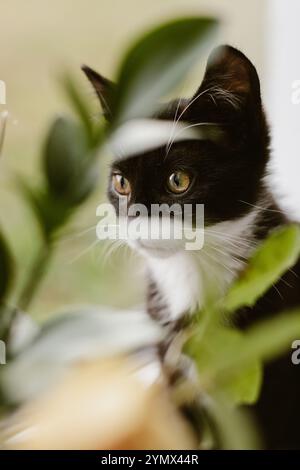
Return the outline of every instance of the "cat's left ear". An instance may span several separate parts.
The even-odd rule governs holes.
[[[102,76],[97,72],[84,64],[81,68],[85,74],[92,85],[100,101],[103,110],[103,114],[106,119],[110,121],[112,117],[111,108],[112,99],[115,87],[115,84],[106,78]]]
[[[188,120],[196,121],[207,120],[212,122],[215,121],[226,124],[232,122],[248,121],[248,123],[258,119],[263,113],[261,100],[259,79],[255,67],[243,53],[236,49],[230,46],[221,46],[213,50],[209,57],[203,81],[200,87],[190,101]]]

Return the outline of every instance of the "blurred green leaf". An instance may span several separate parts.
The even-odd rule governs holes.
[[[91,150],[87,137],[81,126],[67,118],[61,117],[54,122],[51,128],[46,142],[44,163],[45,167],[45,171],[49,186],[51,192],[58,198],[72,206],[80,204],[88,197],[95,187],[98,179],[98,166],[94,155],[95,150]]]
[[[244,306],[253,306],[258,299],[290,268],[295,264],[300,254],[300,229],[298,225],[291,225],[275,231],[270,236],[258,249],[254,254],[245,270],[229,291],[225,299],[224,304],[226,310],[232,312]]]
[[[75,84],[71,77],[67,75],[64,78],[63,84],[67,95],[69,100],[78,116],[80,120],[88,138],[91,148],[99,146],[104,136],[104,126],[100,119],[96,121],[92,119],[92,112],[89,108],[86,101],[79,91],[78,87]]]
[[[300,309],[288,312],[284,312],[268,320],[262,321],[249,329],[244,333],[242,341],[238,349],[233,345],[227,348],[222,355],[220,355],[218,363],[215,364],[213,373],[219,373],[226,374],[243,367],[247,364],[251,363],[257,359],[266,362],[279,356],[284,353],[291,351],[291,345],[294,340],[300,338]]]
[[[250,404],[255,402],[258,397],[262,380],[262,368],[260,363],[256,357],[240,368],[232,370],[227,370],[225,375],[219,368],[219,364],[228,353],[233,350],[238,354],[244,340],[244,334],[236,330],[220,325],[215,324],[209,328],[203,337],[201,329],[196,329],[194,334],[185,347],[185,351],[195,360],[199,373],[200,382],[204,382],[204,387],[208,386],[209,389],[222,391],[232,404]]]
[[[256,403],[260,393],[263,377],[263,365],[259,360],[255,360],[250,364],[240,369],[237,373],[233,373],[232,376],[228,375],[223,382],[220,379],[220,384],[219,389],[224,389],[225,393],[230,399],[231,403],[237,404],[246,404],[250,405]]]
[[[30,343],[25,348],[21,349],[15,359],[10,361],[1,376],[1,386],[6,393],[7,398],[13,402],[17,402],[29,399],[49,386],[74,362],[97,357],[109,357],[124,353],[133,352],[143,347],[152,346],[158,343],[162,338],[162,332],[157,324],[144,313],[136,311],[115,311],[108,308],[104,309],[89,308],[89,309],[66,313],[46,322]]]
[[[11,306],[7,303],[1,303],[0,306],[0,339],[5,342],[7,342],[10,337],[10,329],[13,322],[17,314],[17,309]],[[0,392],[0,405],[1,403],[1,390]]]
[[[220,392],[217,392],[205,398],[204,405],[211,421],[213,421],[213,427],[215,434],[216,446],[218,449],[233,450],[244,450],[259,449],[261,446],[260,438],[256,423],[251,419],[251,415],[244,410],[232,406]]]
[[[13,274],[13,264],[11,255],[7,244],[4,238],[0,232],[0,303],[4,301],[7,293],[12,282]]]
[[[23,196],[29,205],[29,206],[35,215],[41,229],[44,239],[48,241],[51,237],[56,229],[65,223],[71,215],[71,209],[65,202],[54,195],[50,194],[43,189],[31,187],[24,178],[18,177],[17,180],[17,184]]]
[[[180,19],[167,23],[154,29],[136,42],[128,52],[120,68],[113,108],[112,113],[115,125],[130,119],[140,117],[146,117],[152,114],[156,107],[158,101],[175,87],[182,79],[199,58],[207,46],[208,34],[213,32],[217,24],[217,20],[210,18],[193,18]]]
[[[300,310],[283,313],[269,320],[263,321],[242,333],[232,330],[228,333],[215,331],[215,335],[211,333],[202,338],[199,345],[197,330],[190,339],[185,348],[187,353],[195,359],[200,372],[199,376],[204,388],[213,391],[223,391],[232,402],[242,402],[246,398],[246,403],[253,403],[257,397],[262,377],[259,363],[271,360],[291,350],[291,344],[295,339],[300,337]]]
[[[91,137],[92,130],[91,129],[91,117],[90,112],[87,106],[87,103],[79,93],[79,92],[73,81],[69,75],[65,75],[63,82],[64,88],[66,92],[68,98],[83,125],[86,130],[88,137]]]
[[[243,333],[220,324],[220,313],[213,310],[198,316],[197,325],[192,336],[186,346],[187,353],[191,355],[197,363],[200,379],[206,387],[212,390],[222,391],[232,403],[253,403],[257,400],[262,380],[262,362],[277,356],[288,350],[293,340],[300,335],[300,313],[286,313],[264,322],[260,323]],[[298,225],[291,225],[275,231],[270,236],[256,251],[244,273],[233,286],[225,300],[226,311],[233,311],[245,305],[253,305],[260,296],[288,269],[296,263],[300,252],[300,230]]]

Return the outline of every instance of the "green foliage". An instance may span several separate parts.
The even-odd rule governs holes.
[[[131,311],[119,311],[90,307],[90,308],[66,312],[48,320],[24,347],[18,349],[18,354],[3,371],[2,380],[3,389],[7,399],[11,403],[22,402],[35,397],[57,381],[66,368],[76,361],[81,361],[101,357],[106,357],[128,353],[136,349],[146,348],[160,341],[163,336],[160,327],[144,313]],[[20,377],[26,377],[26,379],[20,383]]]
[[[64,78],[63,82],[62,82],[67,96],[77,116],[82,128],[80,132],[85,132],[89,145],[91,149],[96,148],[96,150],[104,139],[104,129],[103,122],[100,118],[99,121],[93,121],[91,118],[91,111],[88,106],[85,99],[83,98],[74,82],[68,74]]]
[[[64,225],[68,220],[72,213],[72,207],[63,200],[61,200],[54,194],[49,192],[47,188],[33,187],[26,182],[23,178],[19,178],[18,181],[19,188],[25,200],[33,212],[40,227],[43,238],[46,243],[51,243],[51,240],[57,229]]]
[[[227,450],[255,450],[260,449],[261,445],[259,432],[258,432],[250,414],[245,411],[237,407],[233,407],[220,393],[216,393],[209,396],[205,401],[205,405],[211,421],[213,423],[212,427],[215,431],[215,447]]]
[[[244,332],[239,332],[224,324],[224,313],[232,315],[235,310],[244,306],[253,305],[278,279],[284,273],[295,264],[299,256],[300,250],[300,228],[296,225],[290,225],[273,232],[267,240],[261,244],[253,255],[246,269],[236,281],[223,301],[199,314],[196,323],[192,327],[192,333],[185,347],[185,352],[192,357],[196,364],[199,372],[199,382],[202,390],[211,395],[221,397],[222,405],[218,404],[215,409],[228,412],[224,408],[239,404],[248,404],[255,403],[258,397],[263,377],[263,364],[283,353],[288,352],[294,339],[300,336],[300,310],[279,314],[269,320],[261,321]]]
[[[253,306],[260,296],[261,296],[290,268],[295,264],[300,254],[300,229],[298,225],[290,225],[289,227],[285,227],[275,231],[271,235],[257,250],[241,276],[229,291],[225,301],[225,309],[232,312],[244,306]]]
[[[213,322],[204,334],[196,328],[186,346],[185,350],[196,362],[199,373],[200,382],[202,386],[208,393],[217,390],[222,391],[229,401],[234,404],[250,404],[255,402],[259,394],[262,377],[262,367],[257,358],[251,359],[239,368],[232,369],[229,367],[225,372],[219,364],[233,351],[237,354],[243,346],[245,334],[238,331]]]
[[[50,128],[41,157],[42,184],[34,186],[23,179],[18,179],[22,196],[33,211],[41,229],[41,241],[19,298],[17,307],[27,311],[48,268],[55,246],[53,240],[59,237],[59,231],[75,213],[77,208],[92,194],[97,184],[99,163],[97,152],[125,120],[149,116],[154,110],[155,104],[179,83],[204,49],[208,35],[215,30],[217,22],[210,18],[187,18],[166,23],[151,31],[136,42],[121,61],[116,90],[112,103],[114,120],[109,130],[101,119],[96,125],[90,118],[91,112],[70,77],[65,79],[65,90],[76,112],[77,120],[66,117],[57,118]],[[300,336],[300,311],[287,312],[260,323],[243,333],[235,330],[224,322],[224,315],[231,316],[239,308],[252,305],[296,262],[300,252],[300,229],[296,224],[276,231],[257,249],[247,267],[222,301],[205,307],[187,327],[188,339],[183,348],[197,366],[198,376],[195,394],[204,398],[202,405],[217,430],[220,448],[248,448],[257,447],[256,433],[249,419],[236,407],[241,404],[253,404],[257,399],[262,381],[264,363],[287,350],[296,336]],[[1,392],[14,403],[31,398],[43,390],[75,361],[90,357],[129,353],[155,344],[164,338],[165,332],[139,314],[102,311],[98,309],[70,312],[50,320],[28,340],[25,347],[16,350],[11,345],[18,340],[16,333],[9,335],[16,320],[16,309],[6,305],[1,309],[0,330],[2,337],[9,338],[11,360],[1,377]],[[12,258],[5,242],[0,235],[0,302],[5,303],[12,278]]]
[[[11,254],[6,242],[0,232],[0,265],[1,269],[0,270],[0,305],[4,300],[9,288],[12,282],[13,274],[13,264]]]
[[[213,32],[218,22],[211,18],[199,18],[195,17],[172,21],[156,28],[137,41],[130,49],[123,60],[119,71],[116,94],[114,98],[112,114],[114,118],[114,124],[119,124],[129,119],[148,116],[152,114],[159,101],[179,83],[204,51],[208,34]]]
[[[91,193],[95,188],[98,178],[97,166],[95,163],[95,151],[91,147],[85,132],[83,126],[75,122],[68,118],[60,117],[54,121],[47,138],[44,153],[44,167],[50,194],[59,199],[68,206],[75,206],[83,202]]]
[[[215,373],[226,373],[230,370],[236,370],[243,367],[248,363],[259,359],[265,362],[277,357],[283,353],[289,351],[293,340],[300,337],[300,310],[296,309],[292,311],[283,312],[279,315],[275,316],[271,319],[262,321],[249,329],[245,334],[238,350],[231,346],[222,357],[215,369]]]
[[[18,307],[24,310],[28,308],[48,268],[50,260],[54,250],[53,241],[57,236],[58,231],[66,224],[79,206],[86,201],[96,188],[99,176],[99,164],[97,156],[104,137],[104,133],[99,124],[95,126],[90,118],[88,121],[88,109],[69,78],[66,84],[67,93],[72,98],[78,117],[77,121],[68,117],[60,117],[55,120],[50,128],[42,153],[43,185],[35,186],[20,177],[17,178],[17,183],[26,202],[32,210],[41,229],[42,238],[40,247],[35,258],[32,263],[30,271],[21,292],[18,303]]]

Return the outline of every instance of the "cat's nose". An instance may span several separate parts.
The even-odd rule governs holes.
[[[128,222],[130,223],[132,221],[137,219],[138,215],[127,215]]]
[[[150,217],[151,213],[151,204],[150,204],[146,202],[142,202],[135,200],[131,200],[129,206],[128,204],[127,213],[128,218],[130,218],[134,219],[138,217]]]

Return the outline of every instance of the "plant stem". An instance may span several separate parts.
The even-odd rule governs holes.
[[[18,306],[21,310],[26,311],[33,299],[37,291],[44,276],[46,269],[51,257],[52,251],[52,245],[45,243],[37,255],[34,261],[29,274],[29,277],[22,291],[19,299]]]

